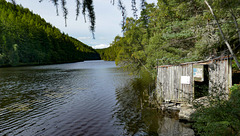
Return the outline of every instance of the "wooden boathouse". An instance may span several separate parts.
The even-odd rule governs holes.
[[[178,65],[166,65],[158,66],[156,89],[157,99],[162,102],[186,102],[191,103],[195,99],[203,96],[209,93],[213,90],[220,90],[225,93],[229,93],[229,89],[232,85],[232,57],[220,57],[205,61],[201,61],[193,62],[182,63]]]

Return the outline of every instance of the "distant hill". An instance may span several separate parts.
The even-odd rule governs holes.
[[[92,48],[74,38],[71,37],[63,33],[57,28],[48,23],[42,18],[38,15],[34,14],[28,9],[18,5],[14,6],[14,5],[4,0],[0,0],[0,66],[34,65],[43,64],[48,64],[69,62],[73,62],[87,60],[100,59],[99,54]]]

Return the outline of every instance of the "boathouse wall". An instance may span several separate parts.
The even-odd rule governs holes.
[[[203,61],[183,63],[179,65],[167,65],[159,66],[157,67],[158,71],[157,73],[156,92],[158,101],[162,101],[183,102],[187,102],[189,103],[193,101],[195,97],[194,95],[195,87],[195,83],[198,82],[207,81],[209,94],[213,88],[219,87],[218,88],[218,90],[221,90],[225,92],[225,93],[229,93],[229,89],[232,85],[232,59],[228,57],[220,57],[218,58],[212,59],[207,61]],[[206,77],[201,79],[196,78],[196,74],[194,70],[199,69],[197,68],[193,68],[197,66],[199,67],[203,66],[203,68],[207,68],[208,75],[206,80]],[[204,70],[203,73],[204,75]]]

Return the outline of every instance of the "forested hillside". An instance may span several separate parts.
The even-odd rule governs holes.
[[[36,15],[29,11],[30,10],[18,5],[14,6],[13,4],[9,3],[4,0],[0,0],[0,66],[28,65],[37,64],[48,64],[55,63],[72,62],[93,59],[100,59],[99,54],[95,50],[79,41],[61,32],[60,30],[48,23],[38,15]]]
[[[144,69],[154,74],[154,68],[157,64],[162,65],[177,64],[183,62],[209,59],[217,56],[230,54],[220,34],[216,21],[213,17],[208,7],[203,0],[158,0],[157,5],[151,4],[146,4],[146,6],[141,13],[141,17],[137,19],[131,18],[127,18],[124,28],[124,36],[122,37],[117,36],[109,48],[102,50],[98,50],[102,58],[106,60],[116,60],[116,63],[134,71],[138,71]],[[240,21],[240,2],[237,0],[208,0],[218,18],[218,20],[225,36],[230,43],[233,50],[239,58],[240,54],[239,39],[239,30],[236,26]]]

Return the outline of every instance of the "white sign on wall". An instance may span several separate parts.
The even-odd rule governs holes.
[[[181,84],[190,84],[190,76],[181,76]]]

